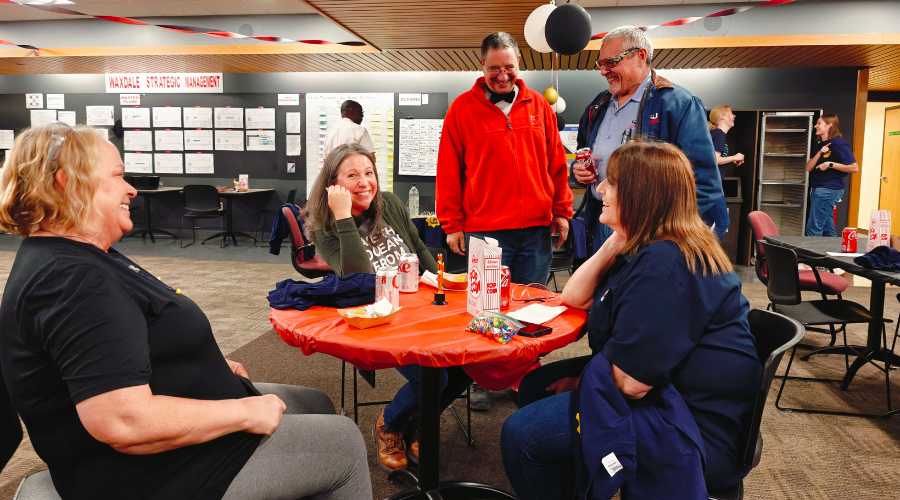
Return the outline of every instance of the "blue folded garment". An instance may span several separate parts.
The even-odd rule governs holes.
[[[269,292],[268,299],[272,308],[283,310],[291,308],[303,311],[313,306],[320,306],[340,308],[354,307],[375,302],[375,275],[366,273],[352,273],[344,276],[326,275],[320,282],[310,283],[288,279],[276,284],[276,289]]]
[[[900,272],[900,252],[887,246],[878,246],[866,254],[855,258],[854,262],[859,265],[866,268],[871,269]]]

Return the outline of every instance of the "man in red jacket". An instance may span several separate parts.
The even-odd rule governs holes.
[[[558,248],[566,239],[573,198],[567,182],[567,164],[564,148],[560,140],[555,113],[541,94],[528,88],[518,77],[519,50],[515,39],[506,32],[494,32],[484,39],[481,49],[484,77],[477,80],[473,88],[454,100],[445,118],[438,156],[436,184],[436,202],[437,216],[447,235],[447,243],[454,252],[465,256],[469,236],[491,237],[499,241],[502,251],[502,264],[510,267],[512,283],[547,283],[552,258],[551,231],[560,233]]]

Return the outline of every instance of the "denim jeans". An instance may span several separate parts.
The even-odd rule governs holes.
[[[701,215],[701,219],[709,226],[715,225],[713,230],[720,242],[723,240],[726,232],[730,225],[730,221],[726,202],[724,197],[720,197],[709,210]]]
[[[420,366],[417,364],[400,366],[396,369],[409,381],[397,393],[393,399],[384,410],[384,420],[386,428],[393,432],[401,432],[405,429],[410,417],[418,411],[419,405],[419,384]],[[440,405],[441,412],[452,404],[455,399],[464,392],[472,380],[460,367],[440,368],[440,386],[441,390]]]
[[[806,236],[817,237],[833,237],[837,236],[835,225],[833,210],[843,193],[843,189],[837,190],[819,187],[811,189],[810,200],[810,207],[808,221],[806,228]]]
[[[574,498],[575,472],[573,441],[569,419],[572,392],[568,392],[546,398],[528,405],[513,413],[504,423],[500,440],[502,460],[508,479],[520,500],[550,500]]]
[[[551,231],[550,226],[543,226],[518,229],[465,233],[466,249],[470,249],[469,242],[471,236],[476,236],[480,238],[488,237],[496,239],[502,249],[502,265],[508,266],[510,270],[510,279],[512,283],[527,284],[533,283],[546,284],[549,279],[549,274],[552,257]]]

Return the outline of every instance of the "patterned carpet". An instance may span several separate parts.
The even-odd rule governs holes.
[[[762,426],[765,443],[761,464],[745,479],[746,499],[896,499],[900,476],[897,458],[900,453],[900,418],[877,420],[783,412],[773,408],[777,388],[773,388]],[[309,357],[281,342],[268,321],[269,310],[265,297],[276,281],[299,277],[290,265],[140,257],[140,263],[196,301],[208,316],[223,353],[245,365],[254,380],[302,385],[324,390],[340,408],[340,361],[320,353]],[[498,442],[502,422],[515,408],[506,393],[495,392],[491,411],[472,414],[475,448],[467,448],[462,434],[449,412],[443,415],[441,441],[441,479],[463,479],[489,483],[511,491],[500,461]],[[786,405],[858,411],[879,411],[885,407],[884,376],[872,366],[863,367],[848,392],[838,391],[836,384],[788,382],[784,400]],[[0,500],[11,499],[22,476],[46,468],[33,451],[27,437],[0,476]],[[369,407],[360,410],[360,429],[368,444],[370,469],[376,498],[384,498],[401,490],[387,482],[387,474],[378,464],[372,439],[372,426],[381,408]],[[843,357],[831,355],[796,363],[797,375],[840,378],[844,363]],[[358,396],[363,400],[388,400],[404,381],[394,369],[378,372],[376,390],[361,382]],[[765,308],[767,302],[765,288],[759,284],[744,284],[744,292],[753,307]],[[549,355],[545,362],[589,353],[585,339]],[[0,286],[4,286],[15,254],[0,251]],[[888,287],[886,317],[896,320],[900,307],[894,297],[899,289]],[[869,289],[854,285],[843,297],[868,305]],[[864,343],[865,328],[850,327],[850,343]],[[895,402],[900,398],[900,371],[894,371],[893,384]],[[805,342],[824,344],[827,336],[809,332]],[[465,407],[460,400],[455,407],[465,421]],[[347,390],[348,403],[353,399],[349,382]]]

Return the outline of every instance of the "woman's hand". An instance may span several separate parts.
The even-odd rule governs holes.
[[[261,396],[246,398],[238,400],[244,403],[246,411],[248,415],[244,429],[247,432],[255,434],[271,435],[278,428],[284,412],[286,410],[286,406],[280,398],[271,394]]]
[[[627,240],[625,236],[614,231],[611,236],[605,241],[599,250],[575,271],[568,281],[562,293],[562,302],[567,306],[583,310],[589,310],[593,304],[593,295],[596,287],[605,274],[609,271],[615,261],[615,257],[623,250]]]
[[[611,367],[611,375],[617,388],[626,399],[640,399],[646,395],[653,387],[642,383],[633,378],[613,364]]]
[[[824,171],[830,168],[830,163],[832,162],[823,162],[823,163],[817,166],[816,169],[821,170],[819,171]]]
[[[828,143],[822,147],[819,151],[818,154],[823,155],[829,152],[830,152],[830,147],[829,149],[830,143]]]
[[[233,361],[226,359],[227,364],[234,374],[241,376],[249,380],[249,375],[242,364],[238,362]]]
[[[619,233],[614,231],[611,236],[607,239],[601,247],[601,250],[605,250],[609,252],[613,257],[621,252],[624,248],[627,240],[624,236]]]
[[[578,386],[581,377],[565,377],[551,384],[544,389],[548,392],[552,392],[558,394],[574,391]]]
[[[343,187],[338,185],[332,185],[327,188],[328,198],[328,203],[334,215],[336,220],[343,220],[351,217],[352,200],[350,191]]]

